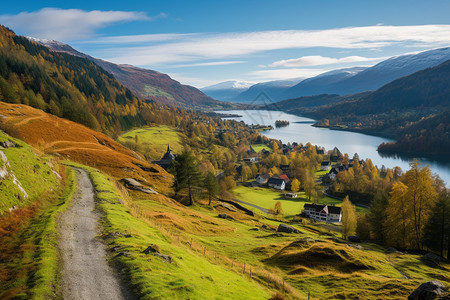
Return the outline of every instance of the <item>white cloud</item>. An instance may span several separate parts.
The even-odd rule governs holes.
[[[261,82],[261,81],[278,80],[283,80],[296,78],[299,79],[304,79],[316,76],[329,70],[324,69],[316,69],[294,68],[289,69],[276,69],[264,70],[252,71],[247,74],[249,79]]]
[[[184,34],[171,36],[172,40],[161,43],[155,43],[149,42],[148,45],[136,47],[118,47],[105,52],[106,58],[118,63],[127,63],[141,65],[163,65],[173,63],[220,59],[234,58],[266,51],[288,49],[322,47],[340,49],[373,49],[377,50],[389,46],[397,46],[426,45],[431,48],[450,44],[450,25],[418,25],[416,26],[377,26],[355,27],[321,30],[302,30],[268,31],[240,33],[198,33],[188,37]],[[149,39],[150,35],[146,35],[142,40]],[[140,36],[132,36],[136,40]]]
[[[98,11],[100,10],[87,11],[76,9],[42,8],[41,10],[32,12],[22,12],[16,15],[0,15],[0,23],[10,27],[19,32],[23,32],[27,35],[39,38],[53,39],[63,41],[67,41],[79,39],[84,39],[92,37],[95,32],[95,30],[115,23],[142,20],[153,20],[168,17],[163,13],[153,17],[148,17],[145,13],[141,12],[111,11]]]
[[[188,64],[174,65],[168,66],[166,67],[173,68],[194,67],[215,66],[228,65],[234,64],[237,64],[244,63],[244,61],[216,61],[212,62],[207,62]]]
[[[316,66],[336,64],[349,63],[361,62],[376,61],[380,61],[387,58],[384,57],[380,58],[372,58],[357,56],[350,56],[339,58],[335,58],[319,56],[304,56],[299,58],[276,61],[268,65],[270,67],[293,67]]]

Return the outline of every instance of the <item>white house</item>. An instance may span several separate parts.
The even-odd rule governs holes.
[[[270,176],[267,174],[257,174],[255,178],[255,179],[257,183],[263,185],[261,184],[265,184],[267,183]]]
[[[313,219],[324,222],[332,223],[341,222],[342,216],[342,211],[340,207],[324,205],[309,204],[305,204],[303,213],[312,219]]]
[[[257,161],[257,157],[246,157],[248,158],[244,158],[243,161],[247,163],[253,163]]]
[[[329,161],[325,161],[321,162],[320,170],[325,171],[330,169],[331,167],[331,162]]]
[[[286,193],[284,196],[287,198],[297,198],[297,193]]]
[[[272,177],[272,178],[269,179],[268,182],[267,181],[269,187],[274,188],[280,190],[284,190],[286,186],[286,183],[284,179]]]

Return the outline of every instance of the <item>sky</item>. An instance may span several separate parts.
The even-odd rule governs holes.
[[[133,65],[166,73],[176,80],[199,88],[225,81],[236,80],[254,83],[275,80],[308,78],[330,70],[358,66],[370,66],[393,56],[450,46],[450,0],[406,1],[386,0],[370,1],[321,0],[273,1],[211,1],[152,1],[117,1],[113,0],[105,1],[37,1],[24,0],[3,2],[0,12],[0,24],[5,25],[21,35],[64,42],[84,53],[116,63]]]

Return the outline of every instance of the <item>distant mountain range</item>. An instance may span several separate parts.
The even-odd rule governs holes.
[[[379,63],[371,67],[359,67],[340,69],[324,73],[317,76],[300,81],[295,79],[287,81],[274,81],[256,84],[236,95],[236,90],[227,92],[226,88],[222,90],[220,100],[233,102],[252,103],[257,96],[263,92],[273,101],[278,101],[305,96],[309,96],[327,94],[346,95],[375,90],[392,81],[397,79],[414,73],[423,69],[436,66],[450,59],[450,47],[445,48],[435,49],[415,54],[410,54],[393,57]],[[210,96],[208,88],[204,88],[203,91]]]
[[[228,108],[227,103],[222,103],[206,95],[198,89],[188,85],[184,85],[164,74],[156,71],[136,67],[129,65],[124,65],[116,64],[87,55],[76,50],[69,45],[53,40],[38,39],[29,37],[27,38],[31,40],[47,47],[54,51],[67,53],[76,56],[89,59],[97,65],[113,75],[116,79],[138,96],[145,100],[150,100],[169,105],[188,108]]]
[[[201,89],[202,92],[211,97],[220,101],[235,102],[234,98],[243,92],[249,89],[254,83],[247,82],[241,81],[226,81],[210,86]]]

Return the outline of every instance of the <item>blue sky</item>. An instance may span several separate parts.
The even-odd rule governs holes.
[[[0,14],[0,23],[13,29],[17,34],[63,41],[90,55],[118,63],[125,63],[156,70],[170,75],[181,82],[201,87],[227,80],[239,80],[255,82],[293,78],[306,78],[334,69],[356,66],[369,66],[392,56],[450,45],[450,0],[434,1],[336,1],[319,0],[315,1],[116,1],[30,1],[3,2]]]

